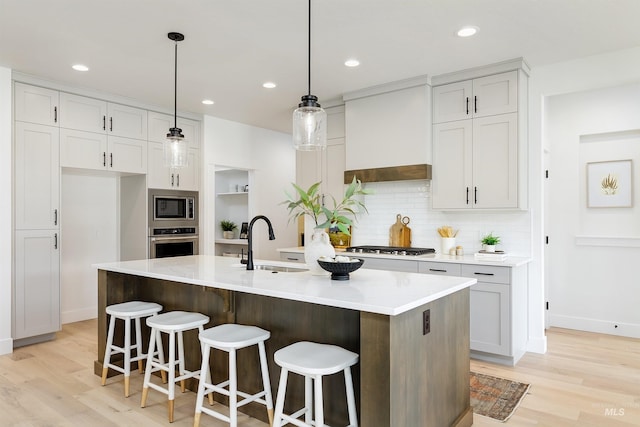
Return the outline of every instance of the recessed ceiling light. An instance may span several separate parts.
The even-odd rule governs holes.
[[[214,103],[214,101],[212,100],[206,99],[202,101],[203,104],[208,105],[213,105]]]
[[[474,35],[479,31],[478,27],[472,26],[466,26],[457,31],[457,35],[460,37],[469,37]]]
[[[76,64],[72,66],[73,69],[77,71],[88,71],[89,69],[86,65],[80,64]]]
[[[265,88],[270,89],[272,89],[276,87],[277,85],[275,83],[271,82],[266,82],[261,85]]]
[[[356,59],[350,59],[346,61],[345,61],[344,65],[348,67],[356,67],[360,65],[360,62]]]

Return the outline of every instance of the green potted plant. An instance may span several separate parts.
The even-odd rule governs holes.
[[[236,225],[233,221],[227,220],[223,220],[219,223],[223,231],[223,238],[228,239],[233,239],[235,234],[234,231],[237,227],[237,223]]]
[[[484,246],[485,250],[488,252],[495,252],[495,249],[496,245],[500,243],[500,238],[499,236],[495,236],[491,233],[489,233],[489,234],[483,237],[481,241],[481,242]]]
[[[350,228],[355,218],[360,211],[368,212],[364,204],[358,197],[371,193],[362,187],[362,183],[354,177],[346,190],[343,198],[339,203],[334,197],[330,196],[331,209],[328,203],[323,203],[323,195],[319,192],[321,182],[314,183],[306,191],[294,183],[295,193],[292,195],[285,191],[287,198],[282,204],[286,204],[289,211],[290,221],[306,216],[315,223],[313,236],[305,244],[305,260],[313,274],[326,274],[315,261],[321,256],[334,257],[335,251],[325,230],[329,228],[333,228],[350,237]]]

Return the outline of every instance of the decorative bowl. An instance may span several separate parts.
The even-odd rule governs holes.
[[[325,270],[331,273],[331,280],[349,280],[349,273],[357,270],[363,265],[364,261],[363,259],[357,259],[351,258],[356,261],[346,262],[339,262],[326,260],[322,260],[318,259],[318,264]]]

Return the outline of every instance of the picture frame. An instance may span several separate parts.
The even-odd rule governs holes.
[[[625,159],[625,160],[590,162],[586,164],[587,188],[587,207],[592,208],[608,208],[633,207],[632,193],[633,195],[632,186],[633,179],[632,172],[632,159]]]
[[[239,238],[242,239],[248,239],[248,222],[242,222],[241,227]]]

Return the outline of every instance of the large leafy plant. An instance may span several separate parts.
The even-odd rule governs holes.
[[[361,181],[354,176],[353,180],[345,190],[344,198],[338,203],[334,197],[330,196],[333,207],[331,210],[323,200],[323,195],[319,192],[321,182],[314,183],[306,191],[294,183],[292,184],[296,192],[292,195],[285,191],[287,198],[282,204],[286,204],[289,211],[291,221],[303,216],[307,215],[314,221],[316,229],[320,229],[336,227],[343,233],[350,235],[349,226],[353,225],[353,220],[346,215],[351,215],[354,219],[361,210],[368,213],[364,203],[357,197],[372,193],[363,188]]]

